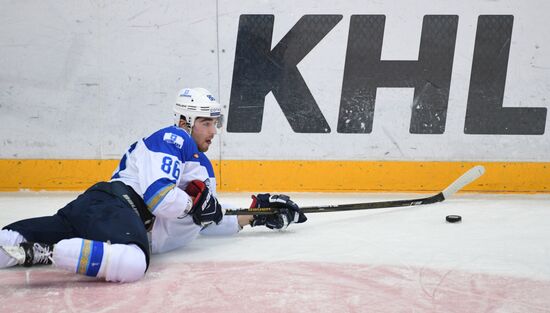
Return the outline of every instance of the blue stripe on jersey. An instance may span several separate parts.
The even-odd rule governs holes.
[[[134,142],[129,148],[127,152],[127,153],[124,154],[120,162],[119,161],[119,166],[117,172],[110,178],[112,179],[116,178],[120,178],[120,177],[119,173],[125,169],[126,169],[126,165],[127,157],[136,147],[137,146],[137,142]]]
[[[117,171],[111,178],[111,179],[120,178],[120,172],[127,168],[126,167],[127,154],[124,154],[119,164],[119,166]]]
[[[146,204],[152,213],[170,190],[171,191],[176,185],[175,180],[171,180],[167,178],[162,178],[157,180],[149,186],[145,192],[143,197]]]
[[[199,152],[199,162],[201,165],[201,166],[205,167],[207,171],[210,178],[214,177],[215,176],[211,162],[205,154],[201,152],[200,154]]]
[[[194,150],[198,151],[193,139],[189,135],[189,134],[182,129],[174,126],[171,126],[158,131],[143,140],[148,150],[155,152],[163,153],[177,157],[179,161],[184,162],[192,158],[188,157],[193,155],[192,151],[190,155],[189,152]],[[181,139],[175,140],[171,140],[171,138],[179,138],[180,136],[183,140],[183,144],[181,146]],[[182,154],[182,150],[187,152],[185,158]]]
[[[138,142],[137,141],[135,142],[130,146],[128,150],[128,154],[132,153],[132,152],[136,147]]]

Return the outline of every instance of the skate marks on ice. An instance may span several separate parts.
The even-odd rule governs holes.
[[[152,264],[144,279],[136,283],[125,284],[109,283],[57,270],[51,267],[17,268],[2,270],[0,286],[0,312],[207,312],[217,313],[230,312],[437,312],[550,312],[550,282],[487,274],[423,268],[316,262],[247,262],[166,263]]]

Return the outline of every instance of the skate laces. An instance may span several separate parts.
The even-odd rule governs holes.
[[[53,246],[49,245],[43,245],[38,243],[34,243],[33,246],[33,250],[34,254],[33,261],[34,264],[48,264],[53,263]]]

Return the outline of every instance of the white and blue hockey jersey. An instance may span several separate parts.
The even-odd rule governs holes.
[[[113,181],[120,181],[132,187],[143,199],[148,208],[156,217],[151,233],[151,247],[152,253],[162,253],[185,245],[196,238],[201,231],[201,227],[193,223],[192,217],[186,214],[185,209],[189,207],[191,199],[184,191],[189,182],[196,180],[202,180],[208,186],[214,195],[216,195],[216,181],[211,163],[205,154],[199,151],[192,137],[183,129],[175,126],[171,126],[160,130],[145,138],[131,145],[129,149],[122,158],[111,179]],[[240,228],[235,216],[225,216],[219,225],[212,224],[202,232],[213,234],[230,234],[238,232]]]

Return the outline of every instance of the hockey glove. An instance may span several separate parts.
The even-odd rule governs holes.
[[[193,204],[188,214],[192,215],[194,223],[200,226],[205,226],[215,222],[217,225],[222,219],[224,213],[221,206],[215,196],[211,194],[209,189],[201,180],[193,180],[187,185],[185,192],[190,196],[195,197]]]
[[[260,194],[251,196],[253,200],[250,208],[280,208],[278,213],[270,215],[254,215],[253,219],[250,223],[251,227],[264,225],[271,229],[282,229],[287,227],[292,223],[302,223],[307,221],[307,217],[301,212],[297,204],[292,201],[287,195],[281,195]]]

